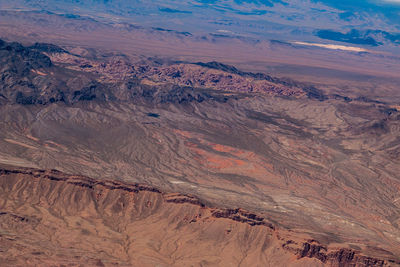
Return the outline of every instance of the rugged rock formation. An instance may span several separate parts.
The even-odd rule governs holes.
[[[2,68],[0,70],[1,79],[0,96],[2,102],[25,104],[45,104],[59,102],[70,104],[80,101],[103,101],[107,100],[128,101],[143,99],[159,103],[201,102],[206,100],[225,101],[234,95],[240,93],[254,93],[270,95],[299,97],[309,94],[309,89],[299,84],[278,79],[265,75],[239,71],[232,67],[218,63],[196,64],[174,64],[158,65],[151,61],[146,63],[132,62],[119,58],[112,58],[106,61],[87,58],[72,54],[62,48],[51,44],[37,43],[29,47],[25,47],[17,43],[8,43],[1,40],[0,47]]]
[[[296,266],[387,266],[397,264],[383,259],[375,259],[361,255],[356,251],[344,248],[332,250],[314,240],[304,241],[293,241],[283,237],[290,234],[285,230],[276,228],[263,217],[240,209],[222,209],[208,206],[195,197],[173,193],[164,193],[150,186],[113,181],[97,180],[81,176],[67,175],[55,170],[45,170],[13,168],[3,166],[0,170],[0,225],[2,230],[0,234],[0,265],[5,266],[44,264],[81,264],[93,266],[146,266],[163,265],[224,266],[228,265],[261,266],[287,265]]]
[[[298,255],[298,258],[316,258],[325,264],[332,266],[383,266],[392,265],[394,266],[400,264],[400,262],[396,262],[395,260],[390,260],[386,261],[381,259],[378,259],[359,254],[354,250],[346,248],[340,248],[334,251],[328,251],[327,246],[322,245],[318,241],[314,240],[309,240],[303,243],[302,249],[294,248],[290,247],[293,241],[290,240],[283,244],[283,248],[285,248],[293,252]]]
[[[350,97],[336,94],[328,95],[314,86],[287,79],[276,78],[266,74],[241,71],[232,66],[216,62],[200,63],[173,63],[169,62],[163,63],[151,59],[137,62],[121,56],[106,58],[87,57],[74,54],[56,45],[44,43],[36,43],[31,46],[25,47],[18,43],[8,43],[0,40],[1,62],[3,66],[0,70],[1,79],[0,92],[0,103],[37,104],[47,104],[57,102],[71,104],[81,101],[148,101],[156,103],[182,103],[210,101],[226,102],[230,98],[236,99],[241,97],[262,95],[300,98],[305,96],[322,101],[329,99],[342,99],[347,102],[352,101]],[[364,97],[359,97],[353,100],[364,102],[374,101]]]

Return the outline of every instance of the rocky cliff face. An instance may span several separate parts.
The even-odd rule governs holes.
[[[287,242],[282,246],[298,255],[298,258],[315,258],[319,260],[325,264],[329,266],[385,266],[392,265],[394,266],[400,264],[400,262],[396,262],[395,260],[390,260],[386,261],[382,259],[379,259],[358,254],[356,251],[348,248],[340,248],[333,251],[328,251],[327,246],[321,245],[318,241],[314,240],[309,240],[303,243],[303,247],[301,249],[290,247],[291,241]]]
[[[331,249],[315,240],[288,239],[291,234],[285,230],[277,228],[261,216],[241,209],[224,209],[208,206],[195,197],[174,193],[165,193],[153,187],[116,181],[98,180],[82,176],[67,175],[55,170],[45,170],[13,168],[3,166],[0,170],[0,195],[2,200],[0,208],[1,242],[0,262],[2,266],[42,264],[79,264],[103,266],[116,265],[122,266],[137,265],[143,266],[166,265],[178,266],[187,265],[200,266],[231,265],[262,266],[275,264],[297,266],[388,266],[398,264],[384,259],[377,259],[365,256],[354,250],[345,248]]]

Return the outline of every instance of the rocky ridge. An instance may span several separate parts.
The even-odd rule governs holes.
[[[232,66],[217,62],[165,62],[155,59],[137,60],[131,59],[123,55],[108,56],[90,55],[81,51],[77,55],[55,45],[46,43],[36,43],[30,46],[23,46],[18,43],[10,43],[0,40],[0,46],[1,60],[3,67],[0,71],[0,77],[3,82],[0,88],[0,103],[35,104],[47,104],[57,102],[71,104],[81,101],[148,101],[156,103],[179,103],[211,101],[225,102],[231,99],[250,96],[275,96],[297,98],[307,97],[321,101],[332,99],[340,99],[346,102],[356,101],[369,103],[375,101],[364,97],[353,98],[337,94],[327,95],[320,89],[312,85],[299,82],[290,79],[278,78],[262,73],[255,73],[242,71]]]
[[[127,58],[119,56],[104,60],[71,53],[60,47],[51,44],[37,43],[31,46],[23,46],[18,43],[8,43],[1,40],[0,44],[1,62],[3,66],[0,70],[2,84],[0,90],[0,100],[4,103],[33,104],[45,104],[57,102],[71,104],[81,101],[138,101],[143,99],[161,103],[189,102],[194,101],[201,102],[207,100],[225,101],[240,94],[256,94],[291,97],[301,97],[309,94],[309,88],[300,84],[271,77],[265,74],[242,72],[233,67],[216,62],[204,63],[171,63],[161,64],[156,61],[132,62]]]
[[[249,234],[255,240],[265,238],[269,240],[258,253],[268,253],[268,247],[275,247],[279,252],[275,252],[283,262],[301,263],[306,265],[349,266],[394,266],[400,264],[393,259],[377,259],[363,255],[358,251],[347,248],[333,248],[314,240],[304,240],[291,236],[290,231],[275,226],[262,216],[240,209],[223,209],[210,206],[196,197],[177,193],[165,193],[151,186],[114,181],[98,180],[78,175],[67,175],[55,170],[43,170],[24,168],[16,168],[3,166],[0,170],[0,192],[3,200],[0,213],[0,225],[8,231],[0,233],[0,240],[3,244],[3,253],[0,253],[0,261],[7,266],[12,262],[21,261],[9,255],[17,243],[25,249],[30,246],[23,245],[16,235],[10,245],[4,240],[10,240],[10,232],[27,231],[33,231],[37,234],[48,219],[43,212],[37,213],[30,209],[28,205],[40,210],[48,210],[52,213],[61,215],[66,218],[71,216],[88,220],[94,216],[116,231],[122,234],[132,227],[165,210],[175,213],[174,217],[169,218],[170,223],[178,223],[179,230],[184,232],[186,228],[206,226],[221,224],[213,235],[220,236],[216,232],[220,231],[227,237],[220,237],[225,239],[237,232],[238,227]],[[40,261],[42,253],[31,253],[31,262]],[[242,246],[244,250],[252,249],[256,251],[261,248],[251,247],[250,243],[244,242]],[[251,263],[252,253],[248,253],[243,257]],[[101,258],[95,261],[107,263],[110,259]],[[36,251],[44,248],[37,245],[30,248]],[[203,242],[208,243],[207,239],[198,241],[201,248]],[[207,236],[207,230],[203,229],[203,235]],[[61,234],[59,230],[55,229],[57,235]],[[94,258],[88,263],[95,263]],[[296,257],[291,260],[290,254]],[[314,260],[307,263],[306,259]],[[223,254],[220,260],[225,260]],[[9,209],[14,206],[14,210]]]

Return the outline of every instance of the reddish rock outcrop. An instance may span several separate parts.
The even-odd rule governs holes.
[[[284,237],[289,235],[287,231],[274,225],[262,216],[239,208],[225,209],[210,207],[196,197],[177,193],[164,193],[151,186],[114,181],[98,180],[82,176],[65,174],[55,170],[40,170],[24,168],[0,168],[0,194],[3,201],[0,213],[0,226],[7,231],[0,234],[0,242],[5,249],[5,257],[0,256],[3,266],[9,266],[16,262],[28,264],[48,262],[49,258],[44,259],[41,250],[47,251],[43,244],[48,244],[65,253],[65,257],[77,257],[74,247],[77,239],[84,243],[90,240],[98,240],[99,236],[109,236],[102,239],[102,249],[111,248],[109,255],[103,255],[99,258],[93,257],[88,264],[93,266],[97,261],[118,263],[113,257],[119,256],[127,264],[133,260],[132,253],[141,254],[135,248],[143,241],[165,243],[166,254],[157,260],[170,265],[178,265],[184,262],[168,259],[170,242],[179,242],[175,250],[186,255],[193,253],[193,243],[184,240],[191,235],[197,236],[196,247],[205,249],[199,249],[197,257],[204,257],[212,244],[223,248],[226,241],[231,246],[240,246],[240,250],[232,253],[239,253],[244,261],[253,266],[263,266],[263,262],[291,262],[293,256],[298,256],[296,261],[307,266],[322,264],[329,266],[394,266],[400,264],[394,259],[378,259],[364,255],[359,251],[343,248],[332,249],[316,240],[294,240]],[[122,246],[124,251],[117,252],[119,245],[113,244],[112,239],[122,235],[131,241]],[[160,252],[150,245],[146,245],[144,250],[156,260]],[[52,254],[52,263],[68,261],[60,255]],[[65,232],[80,231],[85,234],[70,239]],[[31,253],[29,259],[19,255],[15,250],[16,246],[24,247],[20,253]],[[95,255],[99,253],[96,248],[83,247],[88,255]],[[218,261],[205,265],[214,265],[221,260],[227,260],[228,254],[222,251]],[[151,266],[154,262],[140,257],[139,262],[143,262],[143,266]],[[58,243],[45,237],[49,234],[56,237]],[[115,232],[110,237],[104,227]],[[68,225],[66,229],[58,227],[65,223]],[[71,226],[72,221],[77,221],[77,226]]]

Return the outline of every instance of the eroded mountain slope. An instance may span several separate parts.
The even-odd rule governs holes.
[[[386,266],[391,263],[361,255],[355,250],[339,248],[329,248],[320,244],[315,240],[294,239],[288,231],[278,229],[258,215],[238,209],[223,209],[208,207],[198,199],[186,195],[161,192],[157,189],[142,185],[91,179],[86,177],[66,175],[57,171],[47,171],[31,169],[17,169],[8,167],[0,169],[0,193],[1,199],[0,222],[1,229],[0,240],[2,247],[0,254],[0,262],[2,266],[51,265],[66,264],[92,266],[285,266],[351,266]]]

